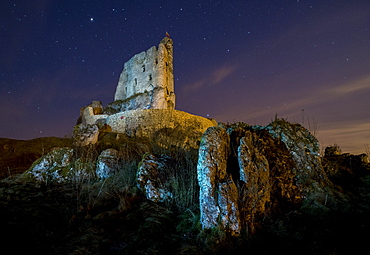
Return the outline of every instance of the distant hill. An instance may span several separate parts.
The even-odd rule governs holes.
[[[20,140],[4,138],[0,138],[0,179],[4,179],[10,175],[22,173],[30,167],[34,161],[43,155],[47,154],[50,150],[56,147],[68,147],[72,145],[72,138],[46,137],[42,137],[30,140]]]

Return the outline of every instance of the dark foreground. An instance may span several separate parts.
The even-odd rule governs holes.
[[[345,154],[324,157],[322,161],[326,172],[331,182],[328,188],[337,200],[328,207],[313,203],[279,215],[265,217],[254,236],[244,232],[240,237],[231,237],[218,229],[203,231],[199,223],[199,205],[181,210],[168,204],[154,203],[146,200],[144,195],[134,186],[122,185],[122,176],[118,175],[105,181],[80,180],[63,184],[57,183],[37,183],[13,172],[11,167],[4,167],[2,173],[6,178],[0,181],[0,224],[2,251],[9,251],[9,254],[183,254],[364,254],[368,249],[368,241],[370,234],[370,164],[365,164],[356,156]],[[7,151],[3,151],[3,156],[7,153],[25,159],[32,154],[37,157],[33,149],[29,150],[10,140],[13,147],[2,145]],[[26,165],[14,165],[17,173],[24,171],[32,162],[30,157]],[[26,162],[2,157],[9,162],[24,164]],[[69,140],[58,140],[54,143],[62,145]],[[37,150],[46,148],[34,145]],[[49,149],[56,145],[48,143]]]
[[[264,224],[254,236],[244,236],[237,238],[229,237],[216,230],[207,232],[201,230],[198,223],[199,214],[195,208],[179,212],[169,209],[164,205],[148,202],[134,187],[118,192],[112,188],[105,188],[102,183],[92,185],[88,184],[62,184],[41,185],[14,177],[3,180],[0,184],[0,227],[2,235],[2,250],[12,251],[8,254],[25,254],[29,253],[40,254],[242,254],[359,254],[366,249],[370,231],[370,179],[369,175],[357,176],[352,171],[348,171],[335,176],[338,196],[342,196],[336,207],[329,210],[322,208],[305,208],[272,218],[266,218]]]

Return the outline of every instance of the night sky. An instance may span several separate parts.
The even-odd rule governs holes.
[[[370,144],[370,0],[307,1],[303,0],[285,1],[241,0],[229,1],[146,1],[142,0],[112,1],[45,0],[19,1],[1,0],[0,8],[0,137],[28,139],[44,136],[70,136],[79,114],[79,109],[98,99],[105,105],[113,101],[116,86],[124,63],[136,54],[158,44],[168,30],[174,42],[174,56],[176,109],[230,123],[242,121],[252,125],[266,125],[277,116],[294,123],[302,124],[316,134],[322,146],[338,144],[343,151],[357,154],[365,152],[365,146]]]

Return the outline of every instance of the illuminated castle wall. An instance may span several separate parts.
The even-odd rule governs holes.
[[[139,109],[175,109],[174,79],[173,70],[173,42],[169,37],[164,37],[158,46],[158,48],[154,46],[149,49],[134,56],[124,64],[124,67],[119,79],[114,98],[116,106],[120,105],[120,112],[128,110]]]

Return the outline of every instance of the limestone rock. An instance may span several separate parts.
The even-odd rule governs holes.
[[[220,211],[219,212],[218,218],[221,223],[222,227],[227,231],[231,233],[231,235],[239,235],[241,230],[240,215],[239,207],[238,202],[238,190],[234,182],[230,179],[220,183],[218,185],[217,205]],[[205,216],[207,214],[202,214]],[[203,218],[204,221],[204,216]]]
[[[99,134],[99,129],[97,125],[84,125],[80,124],[75,127],[74,134],[73,133],[75,140],[77,146],[85,146],[95,144],[98,142]]]
[[[113,107],[118,105],[119,111],[123,111],[137,109],[174,109],[175,105],[174,80],[173,71],[173,43],[170,38],[164,37],[157,48],[154,46],[144,52],[137,54],[124,64],[123,70],[120,76],[114,99],[116,101],[120,100],[120,104],[115,103]]]
[[[73,149],[67,147],[65,148],[58,148],[51,151],[51,152],[34,162],[33,166],[26,172],[26,175],[30,175],[38,181],[44,182],[55,181],[60,182],[64,181],[68,179],[68,175],[72,168],[70,164],[73,156]]]
[[[316,180],[325,178],[320,158],[320,149],[318,141],[307,129],[298,124],[291,124],[281,119],[277,119],[267,126],[265,128],[273,138],[278,139],[285,144],[286,147],[289,151],[295,164],[293,171],[296,173],[299,184],[304,184],[308,180]]]
[[[149,154],[145,154],[140,164],[137,175],[137,180],[139,188],[143,191],[148,199],[154,202],[163,202],[171,198],[173,194],[169,191],[170,181],[171,181],[170,176],[168,176],[170,164],[171,159],[167,156],[159,157]]]
[[[97,124],[97,122],[104,122],[107,115],[103,114],[103,107],[101,102],[99,101],[93,101],[91,104],[80,109],[80,116],[77,122],[77,125],[81,124],[84,126],[90,125]]]
[[[213,228],[221,225],[226,230],[236,235],[244,228],[248,233],[253,234],[266,216],[274,213],[287,211],[302,205],[304,201],[308,201],[313,197],[327,197],[323,188],[328,181],[322,167],[319,155],[319,146],[317,140],[305,129],[299,125],[291,124],[283,120],[276,120],[266,127],[252,126],[242,123],[227,125],[221,124],[216,127],[209,127],[202,137],[199,150],[198,165],[198,181],[200,188],[200,203],[201,223],[203,228]]]
[[[142,110],[137,110],[126,111],[112,115],[107,118],[106,122],[111,128],[113,132],[120,133],[124,133],[129,136],[134,137],[143,137],[152,139],[160,144],[167,145],[170,143],[174,146],[185,147],[198,148],[200,138],[204,131],[209,127],[217,125],[216,121],[187,113],[182,111],[175,110],[155,109]]]
[[[103,113],[103,107],[101,101],[93,101],[91,105],[92,109],[93,109],[93,113],[94,115],[98,115]]]
[[[103,115],[92,115],[90,119],[86,117],[86,124],[81,123],[74,128],[74,138],[78,146],[86,146],[90,144],[95,144],[98,142],[100,133],[109,132],[120,134],[124,134],[130,137],[140,137],[150,139],[164,146],[173,146],[185,148],[198,148],[201,135],[209,127],[218,125],[215,120],[193,115],[182,111],[161,109],[152,109],[142,110],[138,109],[117,113],[109,116]]]
[[[325,151],[324,156],[328,157],[329,156],[337,156],[342,154],[342,152],[338,145],[333,145],[335,146],[330,146],[325,148]]]
[[[240,171],[240,181],[243,183],[240,201],[242,202],[244,215],[242,217],[249,220],[246,222],[250,233],[255,233],[255,228],[254,224],[257,219],[266,212],[265,206],[270,200],[271,185],[269,164],[265,156],[254,146],[253,141],[258,140],[257,136],[251,132],[247,131],[244,137],[240,140],[240,144],[238,148],[238,159]]]
[[[340,176],[339,178],[346,178],[342,176],[348,177],[354,174],[362,176],[369,175],[370,172],[369,159],[367,154],[363,154],[355,155],[348,153],[344,153],[342,154],[340,149],[338,145],[333,145],[335,146],[330,146],[325,148],[324,162],[326,162],[326,167],[325,172],[328,173],[329,177]],[[343,167],[342,168],[332,167],[339,164]],[[329,165],[328,162],[332,162]]]
[[[224,228],[235,234],[240,232],[240,228],[238,202],[238,194],[237,189],[233,181],[231,176],[227,171],[227,164],[230,151],[230,139],[224,128],[220,127],[210,127],[202,136],[199,152],[199,156],[197,168],[198,176],[198,181],[200,188],[200,206],[201,218],[200,220],[203,228],[213,228],[218,226],[220,221]]]
[[[96,174],[99,179],[105,179],[109,177],[114,175],[117,172],[118,168],[118,151],[114,149],[107,149],[103,151],[102,151],[98,158],[97,163],[96,170]]]

